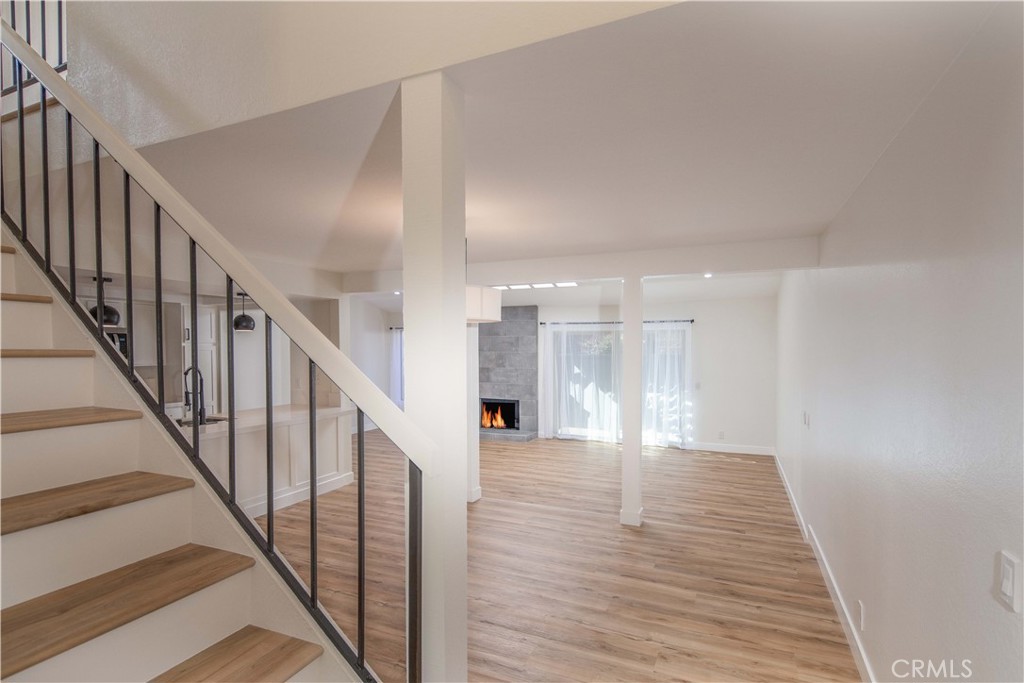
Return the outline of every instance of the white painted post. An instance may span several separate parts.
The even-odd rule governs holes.
[[[466,501],[467,467],[467,370],[465,208],[462,93],[441,72],[435,72],[402,81],[402,129],[405,380],[405,413],[438,445],[437,458],[424,480],[422,601],[423,677],[426,681],[467,681],[467,524]]]
[[[468,479],[467,500],[471,503],[479,500],[482,496],[482,491],[480,483],[480,420],[479,381],[479,326],[475,324],[467,324],[467,370],[468,448]]]
[[[620,522],[625,525],[638,526],[642,524],[641,460],[642,436],[642,363],[643,313],[643,282],[639,276],[629,276],[623,280],[623,289],[621,310],[623,322],[623,356],[622,405],[623,427]]]

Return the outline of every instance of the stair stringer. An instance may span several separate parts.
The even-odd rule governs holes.
[[[323,647],[323,655],[290,679],[294,681],[349,681],[354,683],[361,680],[326,636],[259,548],[238,524],[213,489],[192,465],[189,458],[176,443],[80,319],[70,305],[20,250],[15,256],[18,285],[22,291],[52,295],[53,348],[92,348],[96,350],[93,375],[96,404],[112,407],[140,410],[143,416],[139,423],[137,448],[139,469],[158,473],[192,478],[196,484],[192,491],[191,534],[192,542],[251,556],[256,563],[249,571],[249,623],[294,637],[318,643]]]

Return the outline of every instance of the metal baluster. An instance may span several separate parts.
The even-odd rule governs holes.
[[[161,227],[161,207],[154,200],[154,268],[155,290],[156,348],[158,399],[159,412],[164,415],[166,406],[165,398],[164,355],[163,322],[162,282],[162,261],[161,248],[162,244]]]
[[[125,268],[126,316],[127,348],[127,358],[131,381],[136,381],[135,373],[133,295],[133,280],[132,257],[130,188],[131,179],[128,172],[123,170],[123,192]]]
[[[196,381],[200,377],[199,365],[197,328],[198,324],[197,258],[197,246],[195,240],[190,238],[189,243],[190,285],[190,320],[191,360],[192,416],[192,458],[200,459],[199,433],[201,416],[204,406],[204,402],[201,390],[201,383]]]
[[[17,119],[18,123],[17,132],[19,148],[18,155],[18,160],[20,184],[19,190],[20,206],[20,222],[21,238],[22,242],[26,242],[28,233],[27,212],[26,168],[24,106],[24,76],[20,60],[14,59],[15,68]]]
[[[64,64],[64,40],[63,31],[64,23],[63,0],[58,0],[57,5],[58,21],[57,25],[58,33],[58,65]]]
[[[65,122],[65,130],[67,189],[67,209],[69,264],[69,293],[71,302],[75,302],[77,289],[75,223],[73,132],[73,119],[71,113],[65,110],[66,115]]]
[[[25,42],[31,46],[31,14],[30,9],[31,5],[29,0],[25,0],[25,17],[24,15],[25,23]]]
[[[422,628],[421,589],[422,563],[422,472],[413,461],[409,459],[408,468],[409,496],[409,517],[407,571],[407,680],[411,683],[418,683],[422,680],[421,639]]]
[[[235,331],[233,326],[234,316],[234,283],[230,276],[226,276],[227,328],[227,362],[228,438],[229,499],[233,504],[236,500],[236,435],[235,412],[235,383],[234,368],[235,358],[234,339]]]
[[[317,383],[316,366],[313,360],[309,358],[309,444],[310,458],[309,462],[310,478],[310,607],[316,608],[318,600],[318,581],[317,568],[318,564],[317,527],[318,480],[317,473],[317,408],[316,391]]]
[[[100,337],[102,338],[104,329],[103,315],[105,307],[104,286],[102,260],[102,230],[101,207],[101,189],[99,147],[98,141],[93,137],[93,153],[92,157],[94,197],[95,254],[96,284],[96,320]]]
[[[47,91],[40,83],[40,105],[41,123],[40,127],[41,135],[42,183],[43,201],[44,256],[44,268],[47,275],[52,271],[51,242],[50,194],[48,132],[47,101]]]
[[[267,495],[267,531],[266,540],[268,553],[273,554],[274,550],[274,479],[273,474],[274,458],[273,435],[273,374],[272,351],[272,322],[270,316],[265,313],[265,338],[266,420],[266,459],[267,471],[266,475]]]
[[[39,4],[40,6],[40,22],[41,30],[40,28],[41,38],[41,55],[44,61],[47,61],[47,29],[45,17],[45,12],[46,0],[40,0]]]
[[[357,408],[356,416],[357,426],[357,458],[358,478],[357,501],[357,576],[358,588],[357,597],[358,601],[357,610],[357,653],[359,666],[363,667],[365,663],[365,492],[365,423],[363,410]]]

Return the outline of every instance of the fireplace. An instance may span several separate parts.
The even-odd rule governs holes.
[[[481,419],[480,425],[482,429],[501,430],[519,430],[519,400],[513,399],[503,399],[481,398]]]

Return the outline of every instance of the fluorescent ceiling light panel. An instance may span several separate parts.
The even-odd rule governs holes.
[[[504,285],[500,285],[496,286],[493,286],[492,289],[499,290],[508,290],[509,288],[508,286]]]
[[[709,272],[705,272],[703,276],[705,278],[710,278],[714,275],[713,274]]]
[[[561,288],[570,287],[574,287],[578,286],[576,282],[557,282],[554,286]]]
[[[530,285],[535,289],[541,289],[552,288],[555,286],[551,283],[538,283],[540,284],[536,284]]]
[[[532,287],[528,284],[521,284],[517,285],[509,285],[509,289],[514,290],[518,290],[529,289]]]

